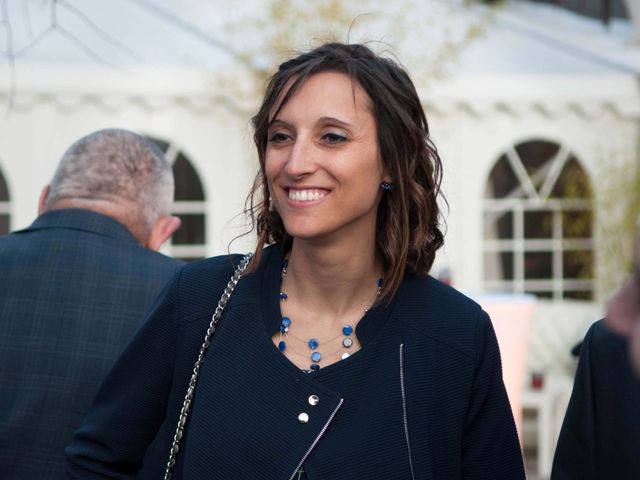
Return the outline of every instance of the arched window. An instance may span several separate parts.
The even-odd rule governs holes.
[[[545,140],[532,140],[511,147],[498,159],[490,173],[485,192],[484,211],[484,284],[487,291],[531,293],[544,298],[560,299],[564,298],[591,299],[593,295],[593,227],[592,192],[589,178],[577,159],[566,147]]]
[[[10,232],[10,222],[9,193],[7,184],[0,170],[0,235],[4,235]]]
[[[153,138],[149,138],[161,148],[168,160],[172,165],[175,182],[175,199],[172,213],[180,218],[182,223],[180,228],[173,236],[170,242],[169,252],[172,256],[188,261],[204,258],[206,254],[206,205],[204,191],[200,178],[188,157],[174,144]]]

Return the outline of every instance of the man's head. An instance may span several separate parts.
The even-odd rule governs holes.
[[[64,154],[50,184],[43,189],[39,203],[39,213],[64,208],[79,208],[95,211],[111,217],[123,224],[143,246],[156,250],[169,238],[180,225],[179,218],[169,216],[174,192],[174,181],[171,167],[160,150],[150,141],[130,131],[115,129],[105,129],[90,134],[76,141]]]
[[[640,218],[639,216],[638,231],[636,237],[635,246],[634,269],[632,277],[623,288],[618,291],[610,300],[608,306],[606,322],[613,330],[628,337],[631,360],[639,377],[640,375]]]

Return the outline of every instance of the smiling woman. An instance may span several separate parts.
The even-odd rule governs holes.
[[[259,238],[252,260],[231,255],[188,264],[165,289],[143,327],[107,379],[91,411],[66,452],[70,478],[160,478],[228,478],[333,480],[344,479],[522,479],[524,474],[517,434],[501,376],[500,355],[490,320],[476,303],[428,275],[436,252],[443,242],[437,200],[440,193],[441,162],[430,136],[420,100],[407,73],[391,60],[376,55],[364,45],[328,44],[284,62],[268,84],[262,106],[253,120],[261,169],[248,199],[248,212]]]

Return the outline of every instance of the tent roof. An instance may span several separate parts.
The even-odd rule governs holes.
[[[51,10],[48,3],[8,0],[13,34],[13,48],[17,53],[17,63],[86,64],[105,63],[120,67],[165,66],[215,70],[232,64],[231,45],[225,45],[225,26],[240,8],[260,16],[264,8],[264,1],[236,2],[243,7],[222,10],[225,1],[179,0],[60,0],[56,12],[56,29],[51,29]],[[613,19],[609,27],[594,19],[578,15],[554,5],[512,0],[498,7],[480,38],[472,42],[461,54],[455,71],[463,74],[526,73],[595,74],[602,73],[640,73],[640,40],[634,38],[633,24],[627,20]],[[431,36],[462,28],[472,22],[485,7],[462,6],[446,9],[436,0],[417,2],[409,13],[422,22],[398,51],[401,59],[405,49],[429,51],[423,46],[435,40]],[[357,13],[372,13],[379,16],[379,21],[363,25],[362,38],[384,38],[388,36],[398,3],[371,1]],[[6,39],[2,37],[0,47],[6,47]],[[448,28],[433,28],[446,23]]]

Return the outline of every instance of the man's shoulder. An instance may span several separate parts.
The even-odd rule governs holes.
[[[153,285],[157,283],[164,284],[183,262],[158,252],[143,247],[135,242],[121,241],[117,238],[98,234],[87,230],[63,228],[31,229],[29,228],[0,237],[0,265],[7,276],[13,271],[20,271],[19,275],[27,275],[26,269],[36,275],[43,274],[49,276],[48,272],[57,277],[93,271],[99,276],[117,277],[121,279],[126,277],[145,279],[145,283]]]
[[[617,363],[621,356],[626,356],[628,346],[627,339],[610,330],[604,320],[600,320],[593,323],[586,334],[580,354],[581,356],[586,352],[591,356],[592,360],[601,361],[613,361]]]

